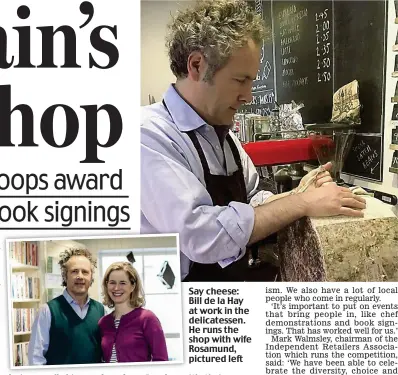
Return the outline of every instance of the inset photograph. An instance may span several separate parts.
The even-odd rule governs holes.
[[[7,254],[9,294],[10,368],[19,368],[23,366],[50,366],[103,365],[123,363],[183,363],[181,290],[178,240],[177,235],[148,235],[142,236],[71,238],[60,238],[7,240]]]

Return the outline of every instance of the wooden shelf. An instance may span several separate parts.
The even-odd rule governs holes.
[[[398,168],[394,168],[390,167],[389,170],[392,174],[393,173],[398,174]]]
[[[398,150],[398,144],[390,144],[389,149],[392,150]]]
[[[10,301],[12,305],[11,317],[12,343],[13,350],[11,362],[12,364],[25,367],[29,364],[25,362],[26,358],[27,344],[31,338],[34,319],[38,315],[33,312],[41,305],[43,289],[43,274],[42,276],[43,263],[41,260],[41,252],[39,247],[42,242],[36,241],[24,241],[14,240],[8,243],[8,268],[11,272],[11,292]],[[20,350],[17,355],[17,346]]]
[[[39,270],[39,267],[37,266],[28,265],[20,263],[14,262],[11,263],[12,270]]]

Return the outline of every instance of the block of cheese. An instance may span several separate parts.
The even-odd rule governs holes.
[[[278,243],[282,281],[398,281],[398,219],[395,215],[392,207],[372,197],[365,196],[367,203],[363,218],[355,218],[344,216],[340,216],[324,218],[303,218],[290,225],[278,233]]]

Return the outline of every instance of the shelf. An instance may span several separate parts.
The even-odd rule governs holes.
[[[395,24],[398,24],[398,17],[396,18],[395,19]]]
[[[37,266],[28,265],[20,263],[15,262],[11,262],[12,271],[13,270],[39,270],[39,267]]]
[[[27,331],[29,332],[14,332],[14,336],[28,335],[31,334],[31,331]]]
[[[395,97],[391,97],[391,102],[394,103],[398,103],[398,96],[393,96]]]
[[[390,144],[389,149],[392,150],[398,150],[398,144]]]
[[[393,173],[398,174],[398,168],[394,168],[390,167],[389,170],[392,174]]]
[[[36,302],[40,302],[40,299],[13,299],[12,302],[15,303],[22,303],[33,302],[31,303]]]
[[[398,51],[398,44],[394,44],[396,45],[393,45],[392,49],[395,53],[396,52]]]
[[[393,79],[394,78],[397,78],[398,76],[398,71],[394,71],[392,74]]]

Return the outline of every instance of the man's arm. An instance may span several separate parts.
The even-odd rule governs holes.
[[[255,216],[253,228],[249,241],[247,245],[250,245],[265,238],[304,216],[329,216],[342,215],[362,217],[363,213],[358,210],[366,208],[365,200],[353,194],[349,189],[340,187],[333,183],[330,175],[328,171],[333,167],[331,162],[324,164],[320,173],[316,170],[309,172],[302,180],[299,187],[308,185],[306,188],[306,192],[293,195],[289,192],[274,195],[272,194],[266,195],[265,205],[260,205],[255,208]],[[247,175],[253,175],[253,170],[254,166],[244,149],[238,146],[239,151],[241,156],[242,164]]]
[[[180,249],[190,260],[200,263],[215,263],[233,257],[237,257],[244,252],[247,244],[251,244],[266,237],[303,216],[329,216],[343,214],[354,214],[351,210],[339,210],[344,207],[364,208],[363,199],[357,197],[347,189],[349,196],[341,203],[341,199],[335,199],[342,189],[333,184],[317,189],[309,193],[303,193],[281,199],[253,209],[250,205],[238,202],[232,202],[227,206],[214,206],[210,196],[203,185],[192,171],[186,157],[193,154],[190,149],[183,146],[186,140],[179,141],[180,146],[173,141],[173,137],[181,137],[180,133],[165,135],[162,128],[155,125],[141,128],[141,233],[147,233],[145,225],[151,230],[155,229],[158,233],[180,233]],[[315,204],[315,213],[307,207]],[[333,205],[328,205],[328,199],[332,199]]]
[[[180,233],[180,249],[190,260],[200,263],[215,263],[233,257],[237,257],[244,251],[253,228],[254,218],[254,209],[247,204],[238,202],[232,202],[227,206],[214,206],[211,198],[205,187],[191,169],[188,158],[195,159],[196,157],[188,147],[183,147],[189,140],[179,138],[178,145],[171,139],[183,136],[179,134],[162,134],[161,129],[157,129],[155,126],[141,129],[141,232],[146,233],[154,228],[158,233]]]
[[[317,168],[311,171],[301,179],[299,186],[291,191],[278,194],[274,195],[266,196],[266,198],[261,204],[269,203],[273,201],[290,195],[293,193],[308,191],[312,191],[316,188],[320,187],[326,184],[333,182],[331,177],[329,171],[332,167],[332,163],[329,162],[323,165],[321,170]],[[255,205],[258,206],[259,204]]]
[[[32,328],[31,336],[28,347],[28,357],[29,365],[46,365],[46,358],[44,357],[47,352],[49,345],[49,333],[51,325],[51,314],[49,308],[46,303],[40,310],[34,321]]]
[[[231,130],[229,133],[237,148],[239,153],[242,165],[243,172],[246,189],[248,200],[258,191],[259,177],[257,170],[252,161],[242,146],[238,138],[234,135]],[[270,193],[272,192],[267,192],[269,196],[274,194]]]
[[[332,183],[321,186],[321,187],[314,190],[298,194],[290,195],[255,208],[255,217],[253,230],[248,245],[254,243],[280,230],[295,221],[305,216],[333,216],[342,215],[362,217],[364,212],[358,211],[365,208],[366,204],[364,199],[355,195],[348,189]]]

